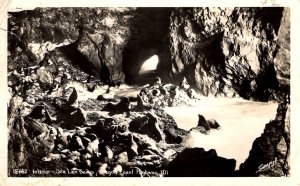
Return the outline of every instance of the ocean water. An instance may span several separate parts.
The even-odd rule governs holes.
[[[227,158],[234,159],[237,161],[236,168],[237,170],[242,162],[243,163],[248,156],[254,140],[262,134],[266,124],[271,120],[275,118],[278,104],[270,102],[259,102],[249,101],[237,98],[214,98],[202,97],[200,101],[198,101],[196,106],[192,107],[166,107],[164,110],[173,117],[180,128],[188,130],[198,125],[198,114],[202,115],[207,119],[215,119],[222,127],[218,130],[212,130],[207,136],[196,131],[192,132],[181,143],[187,147],[201,147],[206,150],[215,149],[218,155]],[[94,92],[88,92],[82,83],[71,82],[67,87],[75,87],[78,92],[78,100],[85,100],[89,98],[94,98],[95,100],[99,94],[104,94],[109,87],[107,86],[97,87]],[[125,96],[134,97],[139,93],[141,87],[135,86],[121,85],[120,87],[112,90],[113,94],[117,97]]]
[[[243,163],[248,156],[254,140],[262,134],[266,124],[271,120],[275,118],[278,103],[245,101],[241,99],[230,99],[204,98],[199,102],[199,106],[193,107],[170,107],[163,109],[174,118],[179,127],[188,130],[193,127],[197,126],[198,120],[198,114],[202,115],[207,119],[215,119],[221,126],[219,130],[212,129],[208,135],[205,135],[198,132],[190,132],[188,136],[181,143],[187,147],[201,147],[206,150],[215,149],[218,155],[227,158],[233,159],[237,160],[236,167],[237,170],[242,162]]]

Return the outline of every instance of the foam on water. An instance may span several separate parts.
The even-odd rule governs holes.
[[[183,142],[186,147],[201,147],[207,150],[212,149],[216,149],[218,155],[227,158],[231,158],[237,160],[236,169],[238,169],[241,163],[243,163],[248,156],[254,140],[262,134],[266,124],[271,120],[275,118],[278,104],[273,103],[246,101],[241,99],[227,99],[205,98],[207,99],[202,99],[197,107],[171,107],[165,108],[165,111],[173,117],[179,127],[188,130],[193,127],[197,126],[198,120],[198,114],[202,115],[207,119],[216,119],[221,126],[221,129],[217,130],[211,130],[210,135],[205,135],[198,132],[191,132]]]
[[[217,130],[212,130],[209,135],[205,135],[198,132],[191,132],[183,142],[186,147],[201,147],[207,150],[212,149],[216,149],[218,155],[227,158],[232,158],[237,161],[236,168],[237,170],[240,164],[248,157],[253,141],[262,134],[266,124],[276,116],[277,103],[258,102],[248,101],[241,99],[211,98],[203,97],[196,107],[168,107],[163,109],[174,118],[179,127],[188,130],[198,125],[198,114],[202,115],[207,119],[216,119],[221,126],[221,129]],[[72,82],[66,86],[69,87],[75,87],[78,92],[78,100],[84,100],[91,98],[96,99],[98,95],[104,94],[109,87],[107,86],[98,86],[94,92],[88,92],[84,84],[76,82]],[[136,96],[141,88],[136,86],[121,85],[118,89],[113,90],[115,96]]]

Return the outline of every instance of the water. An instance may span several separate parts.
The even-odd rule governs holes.
[[[207,119],[216,119],[221,126],[221,129],[217,130],[212,130],[208,136],[197,132],[191,132],[183,142],[186,147],[201,147],[207,150],[212,149],[216,149],[218,155],[227,158],[233,159],[237,160],[236,169],[238,169],[240,164],[248,157],[253,141],[262,134],[266,124],[275,117],[278,104],[276,103],[256,102],[239,99],[213,98],[202,97],[196,107],[168,107],[164,110],[173,117],[179,127],[188,130],[193,127],[197,126],[198,120],[198,114],[202,115]],[[94,92],[88,92],[82,83],[71,82],[67,87],[75,87],[78,92],[78,100],[84,100],[91,98],[96,99],[98,95],[104,94],[109,87],[107,86],[97,87]],[[137,86],[122,85],[117,89],[113,90],[115,96],[118,97],[124,96],[135,97],[141,88]]]
[[[207,150],[212,149],[216,149],[218,155],[227,158],[234,159],[237,161],[236,168],[237,170],[242,162],[243,163],[248,156],[254,140],[262,134],[266,124],[271,120],[275,118],[278,104],[277,103],[255,102],[238,99],[227,99],[205,98],[200,101],[199,106],[195,107],[171,107],[165,108],[165,111],[173,117],[179,127],[188,130],[193,127],[197,126],[198,118],[198,114],[202,115],[207,119],[216,119],[221,126],[221,129],[217,130],[212,130],[209,135],[205,135],[198,132],[191,132],[183,142],[186,147],[201,147]]]

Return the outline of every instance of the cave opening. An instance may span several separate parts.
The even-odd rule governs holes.
[[[148,82],[153,82],[155,78],[156,77],[158,76],[157,67],[159,62],[159,58],[158,55],[152,55],[151,57],[147,59],[143,62],[141,67],[139,71],[139,75],[137,79],[137,84],[146,84]]]
[[[123,58],[122,62],[123,66],[123,71],[125,75],[125,83],[130,84],[136,84],[141,85],[151,83],[153,78],[161,75],[160,68],[164,62],[168,61],[168,56],[167,56],[169,44],[169,34],[170,18],[173,8],[163,8],[151,7],[143,8],[144,7],[136,9],[134,17],[131,24],[130,30],[131,36],[128,41],[124,49],[122,54]],[[150,71],[149,69],[147,73],[140,73],[148,68],[147,64],[152,66]],[[157,61],[155,62],[145,62],[149,59]]]

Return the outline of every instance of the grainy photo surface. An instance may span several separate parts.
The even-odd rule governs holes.
[[[9,94],[7,121],[8,135],[8,161],[7,173],[9,177],[283,177],[290,177],[290,9],[286,7],[163,7],[159,8],[143,7],[74,8],[68,7],[62,8],[44,7],[30,10],[11,10],[8,14],[7,47],[7,79]]]

